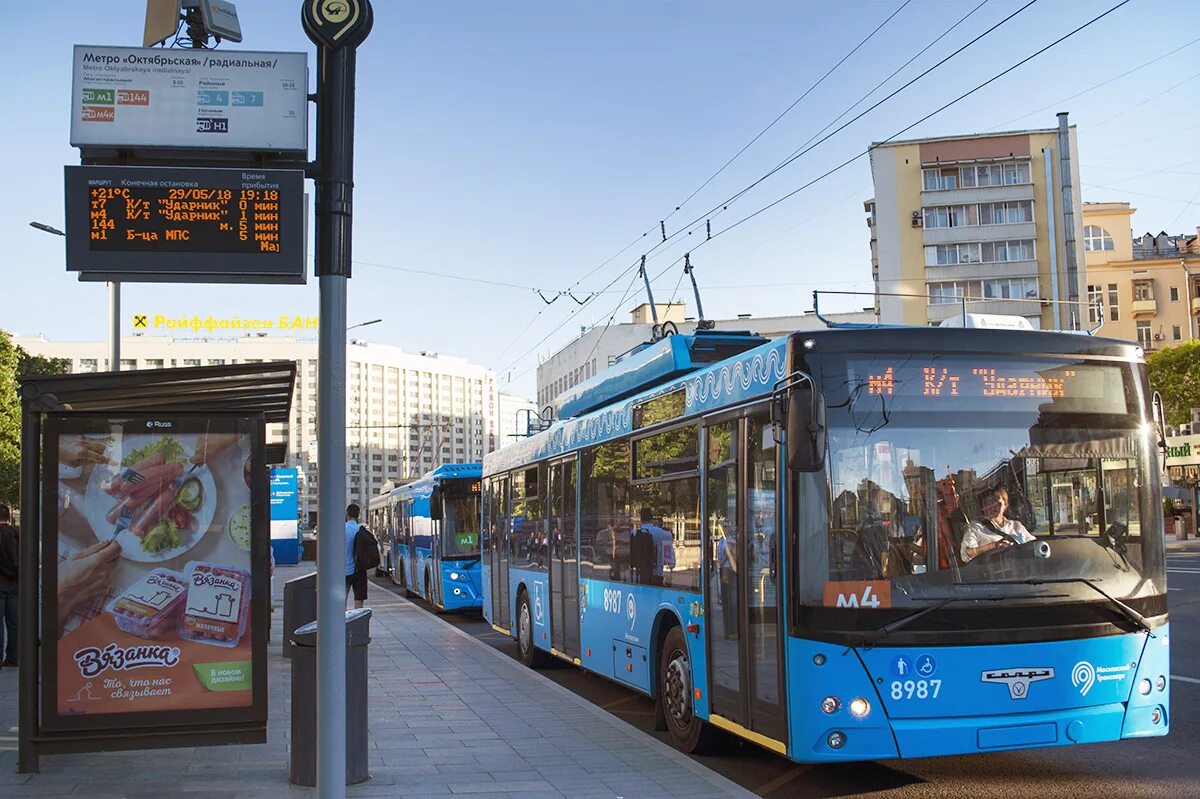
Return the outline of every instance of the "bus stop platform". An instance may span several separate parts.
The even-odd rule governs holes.
[[[540,798],[545,797],[676,797],[690,799],[753,796],[749,792],[413,604],[371,582],[366,605],[373,609],[369,655],[369,781],[347,787],[347,797],[421,797],[468,796]],[[269,660],[269,720],[267,744],[43,756],[40,775],[17,774],[17,669],[0,669],[0,795],[6,797],[71,797],[150,799],[172,796],[236,799],[316,796],[316,789],[295,787],[288,782],[290,718],[290,662],[281,656],[283,585],[287,580],[314,571],[313,564],[276,568],[273,583],[275,599]]]

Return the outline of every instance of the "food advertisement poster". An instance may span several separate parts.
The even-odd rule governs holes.
[[[155,723],[178,725],[197,718],[224,722],[265,717],[265,593],[269,521],[261,419],[241,417],[98,418],[71,415],[48,418],[45,440],[43,635],[48,644],[43,650],[43,692],[48,724],[65,729]]]

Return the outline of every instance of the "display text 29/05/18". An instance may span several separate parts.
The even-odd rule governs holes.
[[[81,271],[156,272],[192,271],[181,269],[180,256],[193,258],[192,269],[221,268],[227,258],[236,257],[241,272],[267,274],[289,271],[285,264],[302,261],[304,244],[303,205],[303,175],[299,170],[133,167],[67,167],[68,268]]]

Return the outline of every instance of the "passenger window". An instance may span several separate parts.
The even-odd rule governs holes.
[[[584,452],[582,474],[582,491],[581,558],[591,562],[582,565],[581,570],[593,579],[632,582],[630,557],[631,523],[629,512],[630,445],[626,440],[599,445]]]

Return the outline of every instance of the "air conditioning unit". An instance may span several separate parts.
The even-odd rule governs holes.
[[[1163,340],[1164,336],[1161,332],[1153,334],[1153,338],[1156,342],[1157,341]]]
[[[911,226],[914,228],[919,228],[923,226],[923,214],[921,210],[912,211],[911,222]]]

